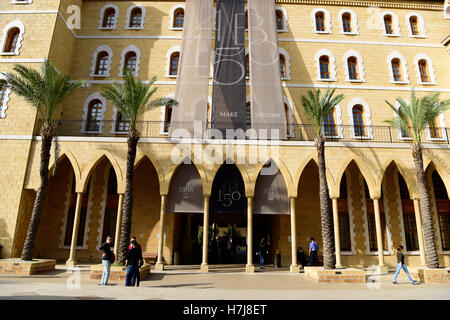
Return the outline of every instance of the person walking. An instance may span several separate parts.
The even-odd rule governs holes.
[[[393,280],[393,284],[398,284],[398,282],[396,281],[401,269],[403,269],[407,276],[409,280],[413,285],[417,284],[417,281],[413,280],[410,275],[407,268],[405,263],[404,262],[404,254],[402,253],[403,247],[401,244],[397,249],[397,267],[395,275]]]
[[[112,252],[111,251],[111,247],[112,237],[108,236],[107,235],[106,242],[101,245],[98,249],[98,251],[102,252],[102,256],[103,272],[100,284],[98,285],[108,285],[108,281],[110,273],[111,261]]]
[[[137,243],[134,239],[131,242],[131,249],[129,249],[126,259],[126,277],[125,286],[135,286],[137,277],[137,273],[140,273],[139,269],[143,264],[143,260],[142,253],[141,249],[137,247]]]
[[[314,266],[316,263],[317,256],[317,252],[319,248],[318,244],[315,241],[313,237],[310,238],[311,241],[309,247],[309,255],[310,259],[309,260],[308,266]]]
[[[265,240],[264,236],[258,244],[257,251],[257,255],[259,255],[260,261],[260,269],[263,269],[264,267],[264,256],[267,252],[268,255],[267,245],[265,241]]]

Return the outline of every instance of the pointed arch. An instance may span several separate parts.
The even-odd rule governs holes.
[[[264,165],[269,161],[273,161],[281,173],[283,177],[284,182],[285,182],[288,193],[288,196],[293,197],[297,194],[296,193],[293,186],[293,181],[290,173],[288,168],[287,167],[281,159],[279,159],[276,161],[271,157],[267,157],[266,161],[259,163],[258,164],[253,171],[250,176],[251,182],[253,189],[254,190],[255,189],[257,180],[260,173]]]
[[[202,183],[202,187],[203,195],[209,196],[211,192],[211,183],[208,179],[207,175],[204,168],[201,164],[195,163],[188,157],[186,157],[181,162],[170,167],[166,172],[165,177],[165,181],[161,182],[160,180],[160,186],[161,194],[168,194],[169,189],[174,176],[177,171],[181,165],[186,164],[190,164],[194,165],[197,171],[200,176]]]
[[[72,167],[73,171],[75,175],[76,182],[76,186],[79,186],[81,181],[81,172],[80,167],[77,161],[75,156],[68,150],[63,149],[57,161],[57,165],[66,158],[68,159]],[[49,177],[51,177],[54,165],[54,154],[52,154],[50,159],[49,166]]]
[[[361,160],[354,156],[349,156],[346,160],[342,162],[343,164],[339,170],[335,181],[337,186],[339,186],[343,175],[345,171],[352,161],[356,164],[363,177],[368,185],[369,191],[371,197],[381,197],[381,181],[372,175],[371,171],[367,165]],[[337,195],[339,195],[339,188],[337,188]]]
[[[150,161],[153,166],[154,167],[157,174],[160,186],[161,187],[164,183],[166,179],[163,171],[157,159],[151,154],[144,154],[140,155],[137,155],[135,160],[134,169],[136,169],[141,162],[146,158]]]
[[[315,156],[310,156],[305,158],[301,161],[299,166],[293,178],[292,192],[293,193],[289,195],[293,197],[298,197],[298,190],[301,176],[308,164],[312,161],[313,161],[318,168],[318,164],[317,155],[313,155]],[[330,197],[335,196],[337,191],[339,188],[338,187],[336,191],[336,183],[334,178],[331,172],[327,166],[326,169],[326,176]]]
[[[89,162],[81,176],[80,186],[77,185],[76,192],[85,192],[89,181],[89,178],[94,171],[98,164],[105,158],[110,162],[114,169],[117,179],[117,185],[118,193],[124,193],[125,189],[125,182],[123,176],[122,170],[115,156],[106,150],[102,150]]]
[[[435,169],[441,178],[445,186],[450,200],[450,175],[448,174],[444,174],[449,171],[444,169],[441,165],[437,164],[433,161],[428,159],[424,161],[424,172],[426,172],[430,167]]]
[[[397,168],[400,173],[404,179],[407,185],[411,198],[412,199],[416,197],[417,191],[416,193],[417,188],[417,184],[415,178],[415,169],[411,169],[412,173],[408,171],[408,166],[403,163],[398,157],[392,156],[385,161],[382,167],[380,172],[381,176],[378,177],[381,183],[389,166],[393,163]]]

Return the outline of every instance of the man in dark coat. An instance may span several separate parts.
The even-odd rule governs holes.
[[[128,252],[126,259],[126,270],[127,270],[125,286],[134,286],[136,282],[137,277],[137,273],[140,273],[139,269],[143,264],[144,263],[141,250],[138,246],[137,248],[137,243],[134,239],[131,242],[131,248]]]

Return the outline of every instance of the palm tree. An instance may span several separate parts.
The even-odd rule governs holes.
[[[41,143],[40,176],[40,186],[37,192],[26,237],[22,251],[21,260],[32,260],[35,245],[35,241],[39,226],[43,205],[46,199],[49,177],[48,169],[52,142],[55,135],[55,130],[53,123],[56,112],[64,100],[72,93],[74,89],[81,87],[88,87],[85,81],[74,81],[68,82],[68,78],[57,71],[57,70],[49,60],[45,60],[40,71],[18,64],[13,67],[13,73],[4,73],[8,84],[13,92],[20,96],[37,109],[37,111],[42,121],[42,125],[40,129]]]
[[[320,90],[315,91],[309,90],[306,96],[301,95],[302,107],[312,122],[316,133],[315,144],[317,150],[318,158],[319,175],[320,193],[319,192],[320,200],[321,224],[323,244],[324,268],[329,270],[335,268],[334,241],[333,225],[329,202],[329,192],[326,177],[325,152],[325,139],[322,133],[322,128],[325,117],[332,113],[335,106],[343,100],[344,95],[340,95],[333,97],[335,89],[331,90],[328,88],[322,97]]]
[[[175,105],[179,104],[173,99],[169,98],[152,98],[159,87],[152,87],[157,78],[154,77],[146,84],[136,79],[128,69],[124,76],[124,82],[122,83],[115,81],[111,85],[103,87],[101,91],[102,95],[112,102],[125,119],[129,121],[129,128],[127,141],[128,145],[126,175],[126,188],[124,196],[123,213],[120,237],[118,263],[124,264],[130,239],[133,201],[133,184],[134,164],[136,156],[136,150],[140,135],[137,129],[137,123],[140,117],[149,109],[166,105]]]
[[[423,163],[423,155],[422,136],[428,124],[435,121],[439,114],[450,108],[450,100],[439,101],[439,93],[433,93],[420,98],[416,97],[412,89],[409,103],[401,98],[395,99],[401,107],[397,108],[387,101],[386,102],[394,112],[396,117],[393,119],[384,121],[403,132],[407,132],[411,135],[412,141],[412,153],[414,161],[419,192],[419,200],[425,246],[425,252],[427,267],[431,268],[435,268],[439,267],[438,255],[436,248],[434,232],[432,221],[430,200],[427,183],[424,172]]]

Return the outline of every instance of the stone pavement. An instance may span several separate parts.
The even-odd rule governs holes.
[[[244,273],[242,268],[227,269],[219,268],[207,273],[200,272],[198,266],[186,267],[177,267],[169,266],[170,271],[158,272],[152,270],[151,277],[142,281],[140,288],[124,287],[124,283],[113,280],[109,286],[98,286],[98,280],[89,280],[89,265],[80,265],[77,272],[72,272],[63,265],[57,264],[55,272],[31,276],[0,275],[0,300],[11,300],[22,299],[35,300],[39,299],[72,300],[98,299],[141,300],[311,300],[390,300],[395,299],[450,300],[450,284],[421,284],[413,286],[403,278],[399,279],[400,284],[395,287],[392,283],[393,273],[377,277],[375,282],[364,284],[334,284],[318,283],[305,279],[304,274],[291,274],[287,268],[277,269],[268,267],[264,271],[251,274]]]

